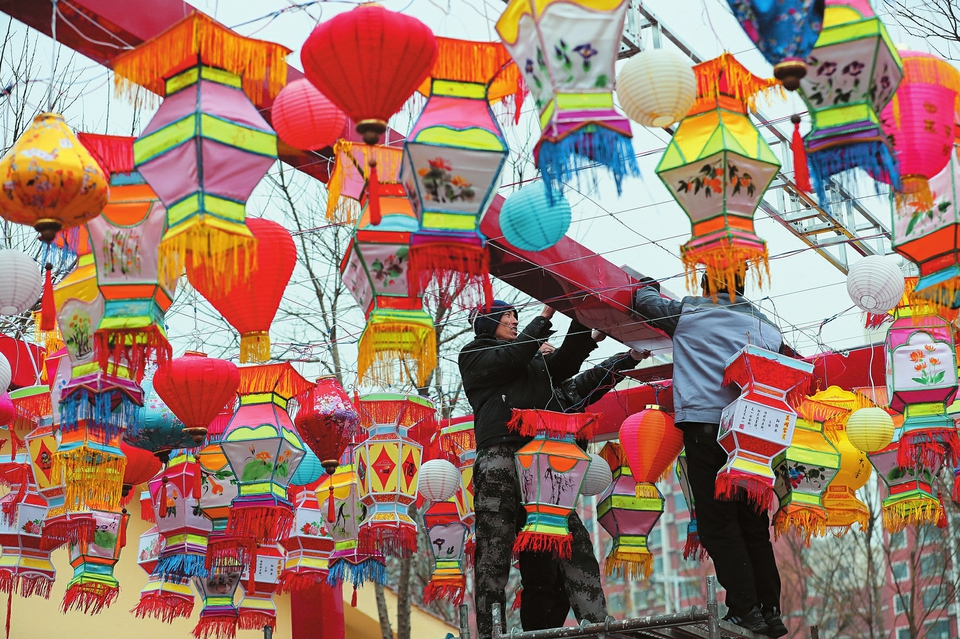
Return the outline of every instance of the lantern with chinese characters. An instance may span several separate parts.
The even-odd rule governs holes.
[[[900,433],[899,428],[893,441],[882,450],[868,454],[869,460],[887,489],[887,494],[882,503],[883,523],[888,533],[897,533],[908,526],[919,526],[938,522],[942,514],[942,505],[933,492],[934,477],[930,469],[920,466],[901,467],[898,462]]]
[[[399,182],[399,174],[381,166],[379,195],[366,191],[365,206],[340,266],[342,281],[365,313],[366,325],[360,339],[358,358],[358,374],[361,380],[368,378],[385,383],[395,380],[401,371],[412,369],[415,385],[423,386],[436,366],[436,334],[431,317],[424,311],[422,298],[408,292],[410,236],[418,227],[416,218]],[[398,170],[401,151],[396,149],[392,159]],[[374,221],[375,204],[381,217],[378,223]],[[383,156],[390,156],[389,148],[378,151]]]
[[[718,473],[715,486],[717,499],[733,499],[740,490],[745,492],[747,500],[758,507],[765,508],[772,503],[775,478],[771,462],[791,444],[797,415],[793,407],[802,402],[812,376],[813,365],[765,350],[749,344],[727,361],[723,384],[736,383],[743,389],[741,396],[722,410],[717,443],[728,453],[728,460]]]
[[[531,551],[548,553],[560,558],[570,558],[572,553],[572,535],[568,526],[568,517],[574,510],[590,459],[574,442],[579,438],[590,438],[598,415],[590,413],[568,414],[542,410],[525,410],[513,409],[513,416],[506,426],[512,431],[535,438],[515,452],[521,490],[522,502],[527,514],[526,521],[514,544],[514,552]]]
[[[328,523],[325,519],[314,491],[306,488],[298,494],[295,500],[295,515],[293,529],[288,539],[282,542],[286,553],[279,586],[280,592],[308,589],[318,585],[327,586],[327,581],[330,555],[334,548],[335,541],[328,532],[332,522]]]
[[[318,24],[307,39],[301,51],[301,59],[306,77],[349,116],[367,144],[375,144],[386,130],[388,119],[402,107],[404,103],[427,76],[437,56],[437,42],[431,30],[416,18],[387,10],[378,4],[365,4]],[[372,78],[389,78],[389,81],[371,81]]]
[[[161,461],[168,459],[171,452],[176,449],[193,447],[195,444],[183,424],[161,400],[155,390],[151,379],[142,381],[142,388],[144,392],[144,405],[139,422],[128,424],[122,440],[129,445],[154,454]]]
[[[296,247],[290,234],[281,224],[262,218],[249,218],[246,225],[257,241],[255,250],[256,256],[248,278],[226,290],[218,284],[221,274],[211,265],[204,263],[188,265],[187,274],[191,283],[240,334],[240,359],[241,363],[269,361],[270,357],[269,328],[279,307],[285,289],[296,265]]]
[[[279,583],[284,563],[284,552],[276,543],[266,540],[261,542],[254,560],[247,567],[241,577],[243,588],[243,596],[238,606],[238,628],[246,630],[261,630],[268,626],[272,629],[276,630],[276,607],[273,598]]]
[[[166,270],[166,281],[173,281],[182,271],[183,264],[203,262],[219,274],[220,286],[227,290],[236,281],[245,280],[256,257],[252,250],[256,242],[244,222],[246,199],[277,157],[276,136],[255,106],[268,104],[286,82],[286,48],[278,44],[246,38],[235,33],[204,14],[196,11],[141,45],[116,57],[112,62],[118,85],[137,83],[166,98],[134,144],[135,166],[166,206],[168,226],[160,245],[160,263]]]
[[[698,97],[690,111],[680,124],[656,169],[658,176],[691,220],[693,237],[681,249],[689,286],[693,286],[697,264],[704,264],[711,280],[724,283],[726,289],[735,295],[735,275],[744,276],[747,268],[753,267],[760,281],[767,268],[768,255],[765,242],[755,234],[753,216],[765,191],[780,167],[780,162],[750,120],[747,111],[757,94],[777,86],[775,81],[754,76],[731,55],[726,52],[719,57],[694,66],[698,84]]]
[[[185,426],[184,430],[192,437],[195,444],[199,445],[207,434],[207,429],[227,404],[234,400],[240,380],[238,366],[228,361],[208,357],[203,353],[188,350],[183,356],[172,360],[166,365],[159,367],[153,379],[153,387],[162,401]]]
[[[696,508],[688,473],[688,461],[684,450],[678,457],[675,469],[675,475],[681,489],[688,510],[689,518],[687,526],[687,533],[683,553],[684,560],[692,558],[701,561],[706,558],[707,554],[700,541],[697,527]]]
[[[96,524],[96,530],[91,539],[69,544],[70,563],[74,570],[73,578],[69,581],[61,606],[61,611],[65,613],[69,610],[76,609],[88,614],[96,614],[113,603],[119,595],[119,583],[113,573],[121,551],[126,543],[126,530],[129,517],[126,513],[101,511],[93,511]]]
[[[190,454],[180,454],[170,460],[166,468],[148,483],[153,504],[156,524],[164,541],[163,550],[153,574],[166,578],[186,579],[190,577],[203,577],[207,575],[205,564],[208,536],[212,529],[211,521],[199,512],[199,501],[202,480],[199,462]]]
[[[239,585],[242,574],[239,569],[212,574],[204,578],[195,577],[192,582],[203,602],[198,621],[193,630],[193,636],[197,639],[217,639],[235,637],[238,621],[238,610],[234,603],[234,596]]]
[[[817,41],[823,22],[824,5],[822,0],[788,0],[784,2],[772,3],[761,0],[728,0],[728,4],[748,36],[770,64],[774,65],[774,76],[781,81],[787,90],[793,91],[799,88],[800,80],[807,72],[805,61]]]
[[[523,90],[519,72],[503,44],[438,38],[439,54],[431,72],[429,83],[420,90],[430,97],[404,142],[404,159],[400,177],[420,224],[420,229],[414,234],[410,249],[411,291],[422,291],[432,279],[442,287],[461,292],[468,288],[492,301],[492,291],[489,276],[489,255],[479,228],[480,219],[491,203],[499,185],[508,150],[503,133],[490,108],[490,102],[511,98],[519,103]]]
[[[860,167],[875,178],[899,186],[899,171],[888,140],[881,127],[879,115],[895,93],[902,77],[901,61],[880,18],[875,15],[867,0],[826,0],[823,27],[816,44],[806,60],[808,72],[800,81],[800,94],[809,109],[812,121],[810,131],[804,138],[805,158],[798,161],[808,163],[813,186],[822,205],[827,204],[826,186],[832,177]]]
[[[474,503],[473,464],[476,457],[476,441],[474,429],[474,419],[472,414],[464,417],[454,418],[442,421],[439,433],[440,449],[449,456],[457,459],[457,465],[461,475],[460,488],[454,496],[461,519],[468,527],[468,536],[465,548],[467,566],[472,566],[475,548],[474,531],[475,518]]]
[[[42,529],[48,507],[46,501],[40,497],[32,480],[32,472],[27,471],[23,476],[25,494],[18,498],[19,486],[17,491],[12,491],[0,499],[4,514],[0,519],[0,592],[9,594],[15,592],[22,597],[30,597],[35,594],[47,599],[50,595],[52,585],[56,577],[56,570],[50,558],[52,550],[43,548]]]
[[[358,537],[359,551],[366,553],[380,552],[399,557],[407,557],[417,549],[416,523],[407,515],[407,507],[415,501],[418,488],[418,475],[421,463],[422,447],[408,436],[408,430],[419,428],[425,423],[435,429],[435,409],[432,403],[418,395],[385,394],[362,395],[357,408],[368,437],[355,445],[354,460],[358,479],[359,499],[367,507],[367,517],[360,525]]]
[[[293,505],[287,498],[287,488],[304,454],[304,448],[296,434],[295,428],[287,412],[287,405],[291,398],[299,396],[309,390],[310,384],[288,363],[243,367],[240,371],[240,405],[222,437],[221,446],[239,485],[239,493],[230,506],[226,537],[209,544],[215,567],[224,563],[219,559],[234,558],[245,564],[251,554],[255,559],[258,540],[268,539],[282,542],[289,536],[293,522]]]
[[[806,547],[812,536],[822,537],[826,533],[827,517],[822,498],[840,466],[840,455],[824,434],[824,421],[838,418],[845,413],[844,409],[807,398],[797,408],[798,416],[790,446],[774,460],[777,477],[774,488],[779,501],[779,508],[773,520],[775,535],[778,539],[793,527]]]
[[[632,136],[629,121],[615,110],[613,100],[616,61],[626,13],[630,3],[626,0],[613,0],[599,4],[590,0],[550,0],[543,2],[528,0],[511,0],[496,24],[496,29],[524,77],[539,111],[542,134],[534,151],[536,159],[550,193],[561,191],[563,183],[579,177],[579,172],[595,165],[606,167],[612,175],[620,193],[624,175],[640,175],[631,142]]]
[[[466,585],[464,570],[465,550],[468,528],[460,518],[456,504],[452,500],[433,502],[427,509],[423,516],[434,561],[434,565],[429,582],[424,589],[423,596],[424,604],[445,599],[456,605],[462,604]]]
[[[612,548],[604,561],[604,573],[608,576],[617,575],[630,580],[641,580],[649,578],[652,573],[654,561],[648,546],[648,536],[658,521],[664,509],[664,499],[654,484],[647,484],[642,495],[637,496],[636,482],[631,472],[627,457],[621,445],[615,442],[607,442],[600,454],[610,466],[613,474],[613,483],[600,495],[597,507],[597,517],[600,524],[613,538]]]

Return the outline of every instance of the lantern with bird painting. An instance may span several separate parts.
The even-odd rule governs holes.
[[[121,587],[113,572],[122,549],[126,543],[126,531],[129,515],[124,512],[113,512],[93,510],[96,528],[92,537],[69,545],[68,554],[75,573],[69,582],[61,604],[61,611],[65,613],[72,609],[80,610],[88,614],[96,614],[116,601]]]
[[[200,512],[199,499],[202,488],[202,473],[199,462],[190,453],[182,453],[170,459],[163,471],[149,481],[149,485],[156,523],[163,539],[163,549],[153,574],[167,578],[187,579],[191,577],[203,577],[207,575],[206,562],[207,538],[212,529],[211,521]]]

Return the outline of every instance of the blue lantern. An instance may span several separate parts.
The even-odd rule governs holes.
[[[500,212],[499,223],[505,239],[512,245],[520,250],[533,252],[542,251],[553,246],[563,238],[571,222],[571,206],[562,194],[555,193],[552,203],[543,181],[538,181],[520,189],[506,200]]]
[[[317,481],[324,472],[323,466],[315,453],[307,448],[305,455],[294,473],[290,483],[293,486],[306,486]]]
[[[141,383],[144,391],[144,407],[140,413],[140,419],[130,423],[124,434],[124,441],[131,446],[154,453],[163,461],[169,458],[172,450],[196,447],[192,438],[184,429],[184,425],[161,400],[153,388],[152,380]]]

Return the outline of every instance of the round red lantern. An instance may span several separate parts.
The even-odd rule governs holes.
[[[345,113],[334,104],[304,77],[289,83],[281,90],[273,104],[271,111],[271,117],[273,128],[283,142],[297,149],[306,150],[318,150],[332,145],[343,135],[347,120]]]
[[[278,309],[282,296],[296,264],[296,247],[290,234],[281,224],[261,218],[246,218],[247,226],[257,240],[255,267],[246,281],[235,283],[228,292],[219,283],[219,278],[214,270],[201,264],[188,265],[187,274],[191,283],[211,304],[241,334],[240,359],[241,363],[269,361],[270,355],[269,328]]]
[[[240,381],[239,369],[232,362],[208,357],[203,353],[188,351],[183,355],[158,368],[153,381],[154,389],[164,403],[185,426],[184,430],[190,434],[198,445],[203,441],[209,426],[230,400],[235,397]]]
[[[128,460],[124,472],[122,487],[124,499],[128,496],[132,488],[144,483],[154,477],[162,469],[162,464],[158,457],[149,451],[134,447],[121,440],[120,448]]]
[[[623,449],[633,476],[637,483],[655,483],[677,457],[683,448],[683,435],[681,430],[675,427],[672,416],[661,410],[659,406],[649,405],[644,410],[627,417],[622,424],[620,430],[620,443]]]
[[[301,58],[306,77],[356,123],[356,129],[367,144],[375,144],[386,129],[388,119],[401,108],[406,100],[428,76],[438,55],[438,46],[434,34],[425,24],[415,18],[387,10],[379,5],[365,4],[319,24],[303,44]]]

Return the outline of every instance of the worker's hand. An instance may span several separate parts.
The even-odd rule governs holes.
[[[539,352],[544,355],[552,353],[557,349],[548,342],[544,342],[539,348]]]
[[[545,305],[541,311],[540,316],[545,318],[545,319],[551,320],[555,313],[555,309],[549,306]]]
[[[604,340],[608,336],[604,333],[596,329],[591,329],[591,337],[594,341],[598,343]]]
[[[639,350],[631,349],[629,352],[630,356],[636,361],[641,361],[650,357],[652,354],[650,350]]]

